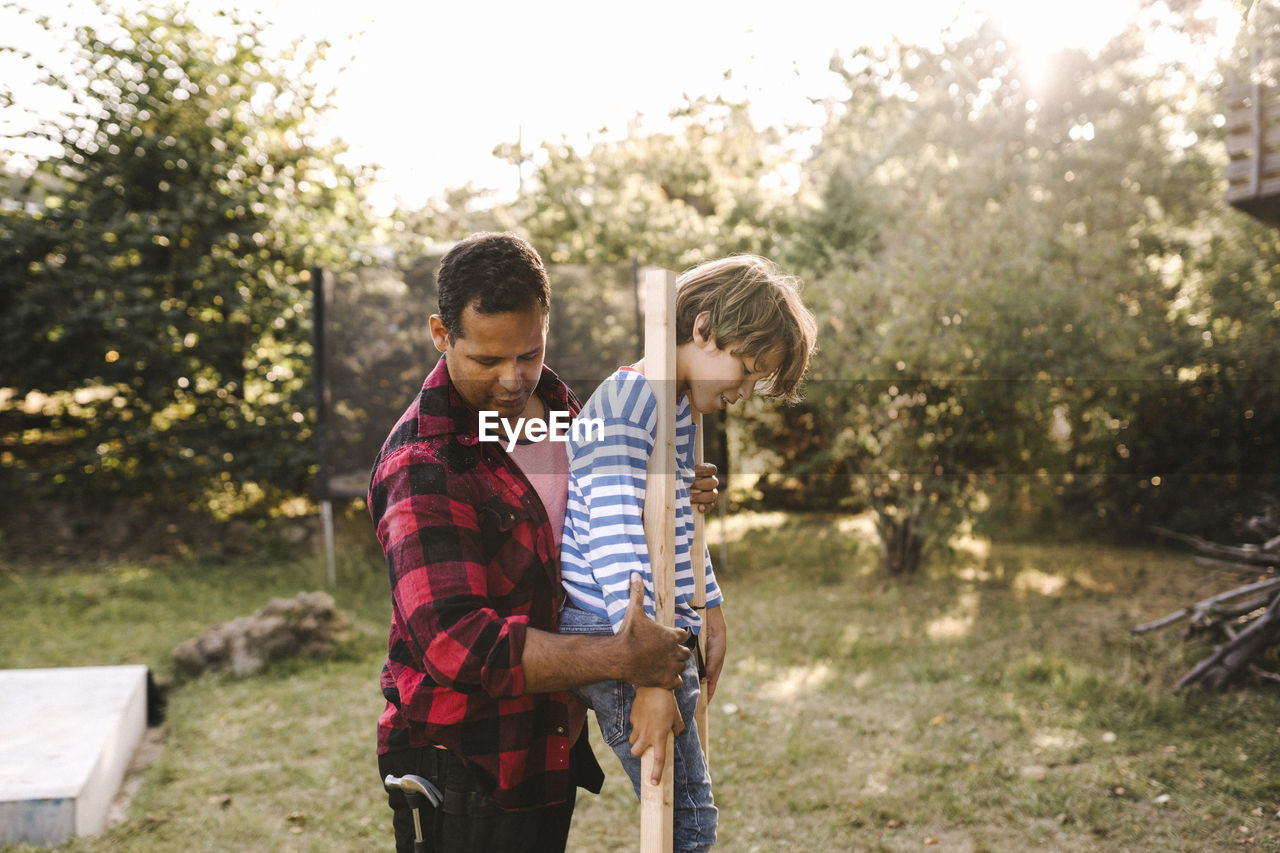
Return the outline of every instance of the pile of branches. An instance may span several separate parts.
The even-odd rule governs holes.
[[[1250,581],[1170,614],[1156,621],[1134,627],[1131,633],[1142,634],[1188,620],[1188,635],[1214,631],[1225,641],[1179,680],[1178,688],[1197,684],[1213,689],[1220,688],[1247,671],[1264,680],[1280,683],[1280,676],[1259,666],[1257,662],[1268,650],[1280,644],[1280,576],[1276,573],[1280,562],[1280,502],[1272,502],[1263,513],[1248,520],[1244,525],[1246,534],[1260,541],[1254,544],[1229,545],[1158,528],[1157,533],[1190,545],[1196,553],[1194,561],[1204,567],[1236,574]]]

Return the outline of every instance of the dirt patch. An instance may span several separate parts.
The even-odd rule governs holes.
[[[112,826],[126,821],[129,817],[130,806],[145,777],[146,772],[158,758],[164,746],[165,736],[162,727],[149,727],[145,731],[128,767],[120,789],[108,810],[107,825]]]

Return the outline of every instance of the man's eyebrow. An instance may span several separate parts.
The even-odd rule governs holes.
[[[489,360],[498,361],[503,360],[507,356],[484,353],[472,353],[469,357],[474,360]],[[518,354],[515,358],[521,358],[538,354],[544,351],[544,347],[540,345],[525,352]]]

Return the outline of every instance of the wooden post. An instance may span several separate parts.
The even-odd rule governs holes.
[[[695,584],[693,599],[693,604],[702,619],[702,628],[698,637],[698,645],[702,660],[706,661],[706,617],[705,522],[703,512],[693,509],[694,533],[691,549],[691,564],[693,568]],[[695,713],[695,720],[702,750],[709,768],[709,734],[707,681],[704,677],[701,682]],[[704,460],[702,426],[702,415],[693,410],[692,418],[695,429],[695,442],[694,446],[695,464],[701,464]]]
[[[644,350],[645,374],[657,397],[656,441],[648,462],[643,520],[652,578],[656,621],[666,626],[674,626],[674,563],[676,495],[675,302],[675,274],[665,270],[651,270],[644,277],[646,305]],[[673,789],[674,739],[669,732],[661,786],[649,784],[654,758],[652,747],[643,754],[641,772],[641,853],[671,853],[673,846]]]

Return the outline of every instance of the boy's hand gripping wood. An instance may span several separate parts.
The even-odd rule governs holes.
[[[652,578],[656,621],[665,626],[674,626],[674,564],[676,495],[675,374],[675,275],[665,270],[650,270],[644,280],[646,301],[644,371],[657,397],[656,441],[648,462],[643,520]],[[660,785],[651,784],[655,750],[648,749],[641,758],[641,853],[670,853],[673,848],[673,794],[674,736],[669,734]]]

